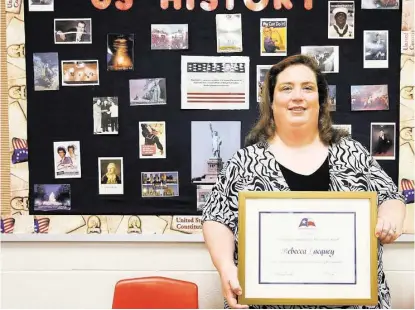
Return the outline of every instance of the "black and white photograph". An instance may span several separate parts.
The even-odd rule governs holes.
[[[208,199],[212,189],[213,185],[214,184],[204,184],[200,185],[197,185],[197,210],[198,212],[202,212],[206,202]]]
[[[362,0],[361,4],[361,8],[364,9],[383,9],[398,10],[399,8],[399,0]]]
[[[99,85],[99,65],[98,60],[62,60],[61,64],[62,86],[88,86]]]
[[[349,133],[350,137],[352,134],[352,125],[350,124],[334,124],[331,126],[335,129],[343,130]]]
[[[354,33],[355,23],[355,6],[354,1],[328,1],[328,39],[354,39],[355,35]]]
[[[193,183],[200,184],[212,184],[216,182],[217,177],[223,166],[240,148],[241,144],[241,121],[192,121],[191,126],[191,178]]]
[[[54,11],[54,0],[28,0],[29,7],[28,5],[28,7],[29,11],[35,12],[39,12]]]
[[[217,53],[226,53],[241,52],[243,51],[242,36],[242,18],[241,14],[216,14],[216,31],[217,49]]]
[[[93,128],[94,135],[113,135],[119,133],[119,110],[118,97],[93,97],[93,118],[94,130]]]
[[[59,90],[59,64],[58,53],[51,52],[49,53],[33,53],[34,84],[34,91],[48,91]]]
[[[377,122],[371,122],[371,134],[370,151],[372,156],[377,160],[395,160],[396,136],[396,124],[389,122],[385,123]]]
[[[266,74],[272,66],[273,65],[257,65],[256,68],[257,68],[256,75],[256,79],[257,97],[257,102],[260,102],[260,98],[264,82]]]
[[[124,190],[123,158],[121,157],[98,157],[98,167],[99,171],[98,175],[99,195],[122,195]]]
[[[150,105],[162,105],[166,104],[167,95],[166,92],[166,78],[149,78],[147,79],[135,79],[129,81],[130,104],[131,106]]]
[[[54,158],[55,178],[57,179],[70,178],[81,178],[81,158],[80,141],[62,141],[53,143]]]
[[[336,85],[328,85],[329,87],[329,100],[330,98],[329,105],[329,110],[333,112],[336,111]]]
[[[151,50],[183,50],[189,48],[188,37],[188,24],[151,24]]]
[[[119,34],[111,33],[107,35],[107,71],[134,71],[134,34]]]
[[[388,36],[388,30],[364,30],[364,68],[389,68],[389,49],[388,45],[389,41]]]
[[[339,46],[301,46],[301,54],[308,55],[316,60],[322,73],[339,73]]]
[[[90,18],[65,18],[63,19],[54,19],[54,36],[55,44],[92,44],[92,23]]]

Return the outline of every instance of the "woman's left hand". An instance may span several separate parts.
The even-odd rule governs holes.
[[[386,219],[388,218],[378,217],[377,226],[376,224],[375,233],[376,237],[379,239],[382,244],[388,244],[394,242],[402,233],[402,228],[393,221]]]

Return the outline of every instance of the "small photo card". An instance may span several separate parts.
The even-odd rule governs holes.
[[[99,172],[98,176],[99,182],[99,195],[122,195],[124,190],[123,186],[124,182],[123,167],[123,157],[98,157],[98,164]]]
[[[388,85],[351,85],[351,111],[371,111],[375,110],[378,111],[385,110],[389,110]]]
[[[320,70],[324,73],[339,73],[339,46],[301,46],[301,54],[304,54],[314,58],[317,62]]]
[[[377,160],[395,160],[396,136],[396,123],[379,123],[371,122],[371,128],[370,151],[372,156]]]
[[[226,53],[241,52],[243,51],[242,30],[241,14],[216,14],[216,25],[217,47],[217,53]]]
[[[287,18],[260,18],[260,46],[261,56],[287,56]]]
[[[333,112],[336,111],[336,85],[328,85],[329,87],[329,100],[330,98],[329,105],[329,110]]]
[[[63,141],[61,142],[53,142],[54,153],[54,157],[55,165],[54,163],[55,171],[55,179],[70,178],[81,178],[81,158],[80,141]]]
[[[94,127],[93,131],[95,135],[113,135],[119,133],[119,110],[118,97],[93,97],[93,119]]]
[[[139,122],[139,159],[157,159],[166,158],[166,126],[164,121],[150,121],[146,122]]]
[[[61,61],[62,71],[61,69],[62,77],[62,86],[86,86],[99,85],[99,67],[98,60],[65,60]]]
[[[332,126],[334,129],[341,130],[348,132],[351,137],[352,133],[352,125],[350,124],[333,124]]]
[[[34,211],[71,211],[71,189],[70,184],[34,184],[34,191],[33,195],[34,199]]]
[[[107,71],[134,71],[134,34],[114,34],[112,33],[107,35]]]
[[[34,91],[48,91],[59,90],[59,64],[58,53],[52,52],[48,53],[33,53],[33,59],[34,81]]]
[[[172,172],[141,172],[141,187],[142,197],[145,198],[149,197],[153,198],[158,197],[172,197],[179,196],[179,182],[178,171]]]
[[[29,11],[35,12],[44,11],[54,11],[54,0],[28,0],[29,8],[28,6]],[[9,2],[21,2],[21,0],[13,0]]]
[[[388,46],[389,42],[388,35],[388,30],[364,30],[364,68],[388,68],[389,62],[389,50]]]
[[[206,202],[208,199],[212,189],[213,185],[213,184],[207,184],[202,185],[197,185],[197,210],[198,212],[202,212]]]
[[[166,78],[151,78],[149,79],[139,79],[129,80],[130,106],[150,105],[162,105],[166,104],[167,97],[166,90]]]
[[[398,10],[399,8],[399,0],[362,0],[361,4],[361,8],[364,9],[383,9]],[[412,3],[412,7],[413,5],[413,1],[406,1],[404,0],[404,2]]]
[[[92,44],[92,25],[91,18],[65,18],[63,19],[54,19],[54,36],[55,44]]]
[[[262,90],[264,83],[266,75],[269,70],[272,66],[273,65],[257,65],[256,76],[257,94],[257,102],[260,102]]]
[[[189,48],[188,43],[188,24],[151,24],[151,50],[181,50]]]
[[[354,33],[355,19],[355,5],[354,1],[328,1],[328,39],[354,39],[355,35]]]

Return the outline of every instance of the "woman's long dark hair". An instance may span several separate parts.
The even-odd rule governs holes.
[[[272,106],[274,94],[274,90],[277,82],[278,75],[287,68],[294,65],[304,65],[311,69],[315,74],[318,88],[319,102],[320,107],[319,114],[318,128],[321,141],[326,145],[338,142],[344,136],[348,135],[347,131],[334,129],[332,123],[329,106],[330,101],[328,88],[328,84],[324,76],[320,70],[316,61],[311,57],[304,55],[294,55],[286,58],[280,62],[272,66],[270,70],[266,74],[261,93],[259,107],[260,117],[248,134],[245,139],[245,147],[260,142],[266,142],[275,135],[276,124],[274,122]]]

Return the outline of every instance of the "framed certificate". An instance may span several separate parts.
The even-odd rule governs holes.
[[[239,219],[238,274],[243,294],[238,299],[239,304],[256,305],[376,305],[378,300],[377,281],[377,239],[375,235],[375,229],[377,218],[377,192],[264,192],[244,191],[239,193]]]

